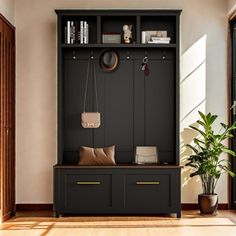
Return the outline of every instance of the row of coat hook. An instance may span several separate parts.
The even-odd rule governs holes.
[[[144,56],[143,60],[148,60],[148,55],[147,51],[144,52]],[[72,53],[72,59],[75,60],[76,60],[77,56],[76,58],[76,53],[74,50]],[[129,60],[130,58],[130,52],[128,51],[126,51],[126,59]],[[166,51],[163,51],[162,55],[162,59],[165,60],[166,58]],[[94,53],[92,50],[90,53],[90,59],[94,59]]]

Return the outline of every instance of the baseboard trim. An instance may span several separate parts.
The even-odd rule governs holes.
[[[53,210],[53,204],[16,204],[16,211],[32,211],[49,210]],[[184,210],[198,210],[199,208],[197,203],[182,203],[181,205],[181,209]],[[225,203],[221,203],[218,205],[218,209],[221,210],[228,210],[229,208],[229,204]]]
[[[15,211],[11,211],[9,212],[0,218],[0,223],[2,223],[6,221],[15,215]]]
[[[185,203],[181,204],[181,209],[184,210],[198,210],[199,208],[198,204],[196,203]],[[228,210],[229,208],[229,204],[225,203],[222,203],[218,204],[218,209],[221,210]]]
[[[33,211],[48,210],[53,210],[53,204],[16,204],[16,211]]]

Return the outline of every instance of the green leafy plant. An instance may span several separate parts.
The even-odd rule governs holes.
[[[221,127],[220,132],[216,134],[213,130],[212,126],[218,116],[210,113],[206,115],[199,111],[201,119],[197,120],[198,127],[191,125],[189,127],[194,130],[198,132],[199,135],[193,139],[194,145],[187,144],[188,147],[191,148],[194,154],[188,157],[186,166],[190,166],[194,168],[194,172],[189,175],[192,177],[199,175],[202,183],[203,193],[207,195],[215,194],[215,188],[217,184],[218,180],[223,172],[227,172],[230,176],[234,177],[235,174],[229,169],[230,163],[228,160],[219,158],[222,153],[227,153],[235,157],[236,153],[223,144],[224,140],[234,137],[232,133],[236,128],[236,122],[231,127],[221,122]]]

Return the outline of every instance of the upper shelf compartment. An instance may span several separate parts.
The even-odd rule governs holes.
[[[64,44],[69,44],[67,45],[74,44],[80,44],[81,42],[82,37],[83,39],[83,43],[90,44],[98,43],[97,42],[97,17],[95,16],[89,16],[83,15],[75,16],[71,15],[69,16],[63,16],[62,19],[61,41]],[[68,29],[68,23],[70,26],[69,32]],[[86,42],[84,42],[85,37],[86,38],[87,38]]]
[[[123,26],[126,25],[131,26],[132,36],[132,38],[130,44],[136,44],[137,42],[136,22],[136,16],[127,16],[129,15],[123,16],[119,16],[115,15],[115,16],[110,15],[107,16],[102,16],[101,19],[101,41],[103,44],[102,36],[103,38],[103,34],[116,34],[120,36],[121,40],[121,44],[125,44],[124,41],[124,37]]]
[[[60,48],[81,47],[85,48],[94,47],[102,48],[107,47],[122,47],[133,48],[138,47],[145,48],[143,47],[164,48],[175,48],[178,43],[179,37],[177,27],[178,24],[180,11],[178,10],[93,10],[56,10],[59,19],[58,30],[59,41],[58,44]],[[132,39],[130,44],[124,43],[124,37],[123,26],[126,25],[132,25]],[[103,41],[103,34],[108,34],[113,32],[114,38],[120,38],[119,43],[110,41]],[[83,22],[82,26],[87,28],[87,39],[86,43],[81,44],[81,35],[84,31],[81,28],[81,22]],[[159,41],[159,33],[163,31],[167,33],[166,37],[169,38],[169,41],[162,38],[165,42]],[[148,32],[148,37],[144,43],[142,31]],[[72,41],[68,40],[68,34],[74,37]],[[72,30],[68,31],[68,26],[72,23]],[[154,42],[153,41],[154,40],[158,41],[158,43]],[[152,41],[151,44],[147,41]],[[158,31],[157,35],[154,33]]]
[[[167,36],[164,35],[164,37],[166,37],[170,39],[170,44],[175,44],[176,42],[176,17],[174,16],[140,16],[140,33],[141,43],[142,41],[142,32],[145,31],[145,32],[150,31],[149,36],[145,36],[149,38],[145,40],[148,41],[150,40],[150,34],[153,35],[155,35],[154,31],[158,31],[160,33],[157,33],[156,37],[159,38],[162,31],[167,33]],[[153,33],[150,32],[151,30]]]

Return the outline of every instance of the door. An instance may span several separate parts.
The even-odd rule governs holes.
[[[232,109],[230,111],[231,124],[236,121],[236,20],[232,20],[234,21],[231,21],[231,72],[230,91],[230,104],[232,105]],[[231,178],[231,208],[236,209],[236,180],[235,178]],[[232,156],[231,161],[231,167],[233,172],[236,173],[236,158]],[[231,147],[235,152],[236,150],[236,136],[231,142]]]
[[[5,20],[0,18],[0,217],[1,221],[4,221],[10,217],[14,213],[15,207],[15,140],[15,73],[15,43],[14,28],[8,24]]]

